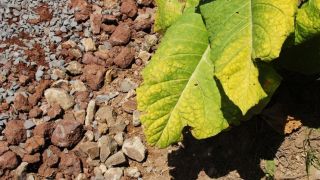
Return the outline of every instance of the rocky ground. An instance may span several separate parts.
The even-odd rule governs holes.
[[[194,139],[187,133],[183,142],[166,149],[159,149],[146,145],[139,119],[139,112],[136,108],[135,90],[142,81],[140,73],[154,52],[160,36],[152,31],[155,9],[153,0],[64,0],[55,1],[45,0],[0,0],[0,179],[101,179],[116,180],[123,179],[177,179],[181,180],[206,179],[255,179],[266,178],[270,173],[265,162],[272,161],[276,168],[271,174],[278,179],[306,179],[310,177],[320,178],[317,162],[320,148],[319,141],[320,131],[312,129],[319,125],[308,125],[303,122],[303,127],[286,137],[278,134],[264,121],[259,117],[212,138],[200,141]],[[306,169],[310,165],[317,168],[311,168],[308,175]],[[319,119],[319,112],[311,119]],[[318,103],[308,102],[310,104],[320,104],[320,97]],[[273,114],[271,119],[278,116]],[[270,106],[271,109],[278,106]]]

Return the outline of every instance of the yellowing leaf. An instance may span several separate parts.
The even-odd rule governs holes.
[[[147,140],[151,145],[155,145],[159,147],[165,147],[175,142],[179,141],[182,137],[182,131],[184,127],[190,126],[193,136],[199,139],[206,138],[215,135],[229,126],[226,120],[225,120],[221,111],[221,96],[213,77],[213,63],[210,57],[210,51],[208,39],[208,35],[200,14],[188,13],[180,17],[167,31],[158,50],[142,73],[144,80],[143,84],[137,91],[138,109],[144,112],[141,118]]]
[[[259,73],[255,61],[261,60],[264,61],[271,61],[279,56],[282,46],[287,37],[294,31],[294,17],[298,1],[294,0],[216,0],[201,6],[200,9],[206,23],[210,38],[210,42],[212,50],[211,53],[212,57],[215,62],[215,74],[221,83],[226,94],[234,104],[238,106],[244,115],[252,107],[258,104],[260,100],[266,98],[267,95],[261,86],[258,80]]]

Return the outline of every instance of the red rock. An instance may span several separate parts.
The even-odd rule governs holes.
[[[43,152],[42,157],[44,164],[46,164],[46,166],[51,167],[55,166],[59,161],[60,157],[59,157],[61,152],[59,148],[55,146],[51,145]]]
[[[29,96],[28,100],[30,105],[33,106],[35,106],[41,98],[43,94],[44,90],[50,86],[51,82],[50,80],[42,80],[39,85],[35,88],[35,93],[30,96]]]
[[[127,24],[123,23],[118,25],[112,34],[109,40],[110,40],[111,45],[115,46],[124,45],[125,45],[130,41],[131,33],[130,27]]]
[[[11,120],[6,124],[6,128],[4,130],[4,134],[6,138],[8,143],[11,144],[18,144],[25,141],[27,139],[26,130],[25,128],[24,130],[24,122],[21,120]]]
[[[102,24],[101,26],[102,30],[108,34],[110,34],[114,32],[116,28],[116,26],[114,25],[110,25]]]
[[[106,65],[105,61],[102,60],[97,57],[96,57],[90,52],[86,52],[88,53],[85,53],[82,59],[82,62],[85,64],[95,64],[104,66]]]
[[[70,148],[77,144],[80,141],[82,137],[83,130],[83,126],[77,121],[73,120],[69,120],[65,119],[66,120],[61,120],[57,125],[51,137],[51,143],[59,147],[65,147]]]
[[[81,10],[83,10],[87,8],[89,4],[88,4],[86,0],[71,0],[70,4],[68,5],[72,8],[77,8]]]
[[[0,155],[1,155],[8,151],[9,150],[8,145],[8,143],[4,141],[0,141]]]
[[[108,50],[103,51],[105,50],[100,50],[95,52],[94,51],[94,55],[99,58],[106,60],[109,59],[109,55]]]
[[[103,20],[103,22],[107,22],[108,24],[112,24],[110,23],[114,24],[118,22],[118,20],[116,16],[115,15],[105,14],[104,14],[102,18]]]
[[[91,29],[94,35],[95,34],[99,34],[100,32],[100,30],[102,22],[102,15],[100,14],[94,13],[90,15],[90,21]]]
[[[118,56],[116,56],[115,60],[114,58],[114,63],[118,66],[122,68],[126,68],[131,65],[132,61],[134,60],[135,54],[135,50],[133,48],[129,48],[125,47],[126,48],[123,48]]]
[[[78,22],[83,21],[87,21],[85,20],[89,19],[90,13],[90,9],[88,8],[86,8],[80,11],[76,12],[75,11],[74,17],[75,15],[75,20]]]
[[[19,82],[21,85],[25,85],[26,84],[31,80],[29,76],[21,75],[19,77]]]
[[[144,13],[146,14],[140,14],[135,20],[133,26],[136,31],[144,30],[149,29],[151,29],[153,21],[150,14]]]
[[[55,103],[55,105],[54,103],[48,111],[47,115],[52,119],[53,119],[59,116],[60,114],[61,116],[62,111],[61,106],[60,108],[59,104]]]
[[[138,8],[135,0],[123,0],[120,8],[120,12],[127,15],[128,17],[132,17],[136,16],[137,12],[138,12]]]
[[[61,160],[59,164],[59,170],[65,174],[66,175],[72,176],[72,175],[76,176],[81,173],[81,163],[80,159],[76,156],[74,152],[69,152],[67,153],[61,153]]]
[[[34,107],[34,108],[29,111],[29,116],[30,118],[34,118],[38,117],[42,114],[42,110],[37,106]]]
[[[28,98],[21,94],[17,94],[14,101],[14,107],[19,111],[29,111],[31,108],[29,104],[28,103]]]
[[[27,154],[27,151],[23,149],[23,148],[19,146],[18,146],[13,145],[9,146],[9,149],[17,155],[22,158],[23,158],[24,155]]]
[[[43,123],[42,123],[36,126],[33,131],[33,135],[35,136],[39,136],[46,139],[50,139],[53,132],[55,128],[55,126],[54,122],[45,122]]]
[[[8,151],[6,152],[0,156],[0,168],[1,170],[8,169],[14,169],[18,166],[19,162],[18,158],[17,158],[16,154],[11,151]]]
[[[26,156],[25,154],[22,160],[24,162],[28,162],[26,163],[33,164],[39,162],[41,160],[40,157],[40,153],[37,153],[33,155],[26,154]]]
[[[128,113],[133,113],[133,111],[137,109],[137,105],[136,101],[130,100],[127,101],[122,104],[122,107],[124,110],[125,111]]]
[[[38,174],[41,176],[49,178],[47,177],[53,177],[55,176],[57,172],[57,168],[51,168],[47,166],[45,165],[47,164],[43,164],[39,167],[38,172]]]
[[[28,139],[27,140],[25,144],[25,150],[30,154],[37,152],[45,145],[45,141],[43,137],[39,136],[34,136]]]
[[[86,65],[83,71],[84,72],[84,76],[88,86],[93,90],[98,90],[102,85],[104,78],[106,70],[103,66],[95,65],[96,64],[92,64],[90,65]]]

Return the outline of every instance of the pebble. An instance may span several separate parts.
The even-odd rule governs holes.
[[[126,162],[126,158],[123,152],[122,151],[118,151],[118,152],[109,157],[105,162],[105,164],[108,168],[109,167],[122,164]]]
[[[70,148],[72,147],[80,141],[82,136],[83,131],[83,127],[82,126],[78,121],[74,120],[61,120],[57,125],[51,137],[51,140],[52,144],[56,145],[56,146],[64,148],[65,147]]]
[[[75,61],[71,61],[66,68],[66,69],[70,74],[74,75],[78,75],[82,73],[82,66],[79,62]]]
[[[112,46],[126,45],[130,40],[131,35],[131,31],[129,26],[127,24],[123,23],[119,25],[118,25],[112,34],[109,40]]]
[[[139,162],[142,162],[145,158],[146,153],[146,149],[144,145],[139,137],[135,136],[136,137],[130,138],[125,140],[122,147],[122,151],[130,158]]]
[[[125,169],[125,173],[124,174],[129,177],[134,178],[138,178],[142,175],[141,174],[138,168],[136,167],[129,167]]]
[[[136,127],[141,125],[140,118],[140,112],[138,110],[134,110],[133,113],[133,118],[132,122],[133,126],[135,126]]]
[[[99,157],[100,153],[100,148],[99,148],[97,143],[95,142],[85,142],[79,145],[79,149],[85,153],[92,159],[97,159],[95,158]]]
[[[35,125],[35,123],[31,120],[26,120],[24,123],[24,128],[26,129],[30,129],[34,127]]]
[[[4,130],[4,136],[6,137],[7,141],[9,144],[13,144],[15,145],[23,142],[27,139],[26,130],[24,127],[24,121],[20,120],[11,120],[6,124],[6,128]]]
[[[124,137],[124,133],[122,132],[118,132],[120,133],[117,133],[114,137],[115,140],[119,146],[122,146],[123,145]]]
[[[114,60],[114,63],[121,68],[126,68],[130,66],[134,59],[135,55],[135,50],[132,48],[124,47],[126,48],[122,48],[120,52],[116,57]]]
[[[18,165],[19,161],[16,155],[16,154],[11,151],[8,151],[6,152],[0,156],[0,169],[3,170],[8,169],[12,169],[16,168],[19,164]]]
[[[90,100],[89,104],[88,104],[86,112],[87,112],[85,119],[85,124],[86,126],[90,126],[93,120],[95,112],[95,109],[96,105],[95,100]]]
[[[50,105],[52,105],[56,103],[60,105],[60,107],[64,109],[65,110],[67,110],[73,106],[75,102],[74,101],[73,97],[68,94],[68,92],[63,89],[59,88],[50,88],[46,90],[44,94],[47,101]]]
[[[84,47],[86,52],[91,51],[95,51],[96,49],[95,43],[94,42],[92,38],[85,38],[81,40],[82,44]]]
[[[123,168],[110,168],[105,172],[104,177],[105,179],[112,180],[121,180],[121,178],[123,175]]]
[[[98,144],[100,148],[100,160],[103,162],[107,161],[106,160],[110,155],[115,153],[117,149],[117,144],[114,139],[107,135],[105,135],[98,139]]]
[[[115,117],[113,109],[111,106],[105,105],[106,106],[101,106],[98,110],[95,115],[95,120],[101,123],[105,123],[110,124],[114,122],[115,121]]]
[[[122,81],[121,82],[120,87],[120,91],[126,93],[130,91],[131,90],[133,90],[137,88],[138,86],[137,84],[132,81],[128,78],[126,78]]]

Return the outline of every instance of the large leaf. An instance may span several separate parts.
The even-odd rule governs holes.
[[[229,126],[220,110],[221,106],[221,99],[219,91],[213,77],[213,61],[209,58],[210,52],[208,38],[208,34],[200,15],[193,13],[188,13],[180,17],[167,31],[158,50],[142,73],[144,80],[143,84],[137,91],[138,109],[144,112],[141,118],[147,140],[150,144],[160,147],[165,147],[180,140],[182,136],[182,131],[185,126],[190,126],[193,136],[199,139],[210,137],[218,133]]]
[[[315,36],[320,35],[320,0],[310,0],[307,2],[298,10],[296,18],[296,23],[295,40],[295,44],[299,44]]]
[[[216,76],[220,81],[225,92],[232,102],[239,107],[244,115],[250,108],[259,103],[260,100],[265,98],[267,95],[261,86],[258,80],[259,73],[255,61],[257,60],[270,61],[278,57],[285,39],[294,31],[294,16],[298,2],[297,0],[216,0],[201,6],[200,9],[205,21],[210,37],[211,50],[212,57],[215,61],[215,72]]]
[[[156,0],[157,10],[154,29],[156,31],[164,30],[167,28],[176,21],[176,20],[185,10],[189,8],[193,8],[197,6],[199,2],[199,0]]]

